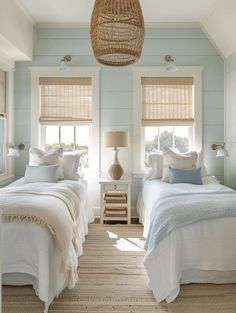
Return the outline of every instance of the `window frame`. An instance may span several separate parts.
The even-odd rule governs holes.
[[[39,77],[88,77],[92,78],[92,117],[93,119],[91,125],[92,126],[89,149],[89,158],[91,166],[89,169],[91,176],[98,175],[100,170],[100,158],[101,160],[100,151],[100,114],[99,105],[100,101],[99,94],[99,77],[100,67],[71,67],[66,71],[60,71],[59,67],[30,67],[31,75],[31,146],[34,147],[43,148],[43,144],[45,147],[43,127],[39,122],[40,111],[39,102],[40,104],[39,84]],[[82,124],[81,122],[76,125]],[[93,156],[98,156],[97,158]]]
[[[1,174],[0,175],[0,186],[3,186],[11,182],[14,178],[14,159],[9,157],[7,157],[8,148],[9,146],[14,144],[14,126],[13,122],[14,122],[13,116],[14,100],[14,69],[8,64],[3,63],[5,62],[0,62],[0,68],[4,71],[6,72],[6,117],[4,117],[5,121],[5,127],[6,131],[5,136],[5,172]]]
[[[172,128],[173,136],[172,135],[173,144],[171,148],[174,149],[175,149],[175,135],[176,137],[175,128],[178,127],[182,127],[180,126],[156,126],[157,130],[158,140],[158,149],[160,152],[160,129],[163,127],[167,127]],[[188,135],[190,140],[189,141],[188,147],[191,149],[192,149],[193,126],[182,126],[184,127],[188,127]],[[144,152],[146,156],[145,138],[145,137],[144,138]],[[148,126],[144,127],[144,136],[145,136],[145,131]]]
[[[46,127],[49,126],[58,126],[59,128],[67,125],[60,124],[62,125],[53,124],[50,124],[46,125],[41,125],[41,147],[44,151],[46,147]],[[90,124],[84,124],[84,126],[88,126],[88,149],[89,147],[89,146],[92,141],[92,125]],[[83,124],[76,124],[72,125],[73,124],[67,126],[71,126],[75,129],[73,130],[74,134],[73,143],[75,147],[76,144],[76,134],[75,136],[76,129],[75,131],[76,126],[83,126]],[[61,147],[60,134],[61,131],[59,129],[59,144]],[[73,149],[73,151],[77,151],[75,150]],[[89,158],[89,154],[88,152],[88,156]],[[88,168],[89,170],[89,167]]]
[[[144,163],[145,159],[145,127],[142,126],[142,98],[141,81],[141,77],[194,77],[194,114],[193,137],[193,141],[192,145],[194,150],[198,151],[202,151],[202,75],[203,67],[199,66],[183,67],[178,67],[178,70],[175,72],[170,72],[166,71],[166,67],[133,67],[133,138],[134,142],[133,153],[133,174],[143,174],[145,171],[145,167]]]

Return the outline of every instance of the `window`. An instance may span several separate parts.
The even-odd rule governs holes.
[[[0,70],[0,174],[4,174],[6,171],[6,117],[6,74],[7,73],[2,70]]]
[[[40,89],[40,115],[39,120],[42,127],[42,137],[46,150],[62,147],[64,151],[80,151],[82,155],[81,163],[85,169],[89,166],[88,159],[90,125],[92,122],[92,86],[91,78],[58,77],[42,77],[39,79]]]
[[[89,140],[90,126],[86,125],[74,126],[68,125],[70,126],[47,125],[45,128],[45,148],[47,151],[53,149],[59,148],[60,146],[63,150],[67,152],[72,151],[80,151],[81,155],[82,155],[81,160],[81,164],[84,168],[88,168],[89,165],[88,160]]]
[[[151,153],[155,153],[158,149],[162,151],[166,148],[171,148],[177,151],[182,153],[187,152],[192,149],[192,127],[186,126],[178,126],[174,127],[172,126],[170,127],[145,127],[145,160]]]
[[[83,172],[88,183],[88,194],[93,195],[89,198],[92,207],[95,209],[99,200],[99,186],[98,181],[100,166],[100,153],[99,149],[100,143],[100,112],[99,108],[100,102],[100,96],[99,77],[100,67],[75,67],[71,66],[67,71],[61,71],[56,67],[40,67],[34,66],[30,67],[31,75],[31,146],[44,149],[49,144],[65,144],[68,146],[76,144],[76,148],[84,146],[88,145],[88,163],[89,167]],[[46,83],[46,78],[50,80],[51,87],[45,88],[45,99],[41,99],[41,90],[40,83]],[[71,127],[68,131],[68,136],[66,135],[65,126],[71,126],[76,129],[76,143],[73,135],[73,139],[66,140],[72,134]],[[51,132],[50,127],[57,126],[57,131]],[[41,110],[41,100],[45,102],[43,105],[45,109]],[[59,139],[59,130],[61,133],[61,139]],[[54,84],[51,79],[56,80]],[[58,82],[63,79],[63,83]],[[44,82],[41,78],[45,78]],[[64,88],[64,85],[69,86]]]
[[[186,152],[193,149],[201,152],[202,147],[202,67],[178,67],[178,71],[171,73],[166,71],[165,67],[134,67],[134,86],[133,105],[134,127],[133,131],[134,137],[134,146],[133,173],[139,173],[145,171],[144,162],[150,153],[167,148],[172,148],[180,152]]]
[[[4,117],[0,117],[0,175],[5,173],[6,171],[6,136],[6,119]]]
[[[193,107],[194,82],[192,77],[142,77],[141,81],[142,87],[142,125],[145,130],[145,158],[147,158],[149,154],[154,152],[157,150],[163,150],[167,148],[172,148],[180,152],[186,152],[191,149],[192,137],[192,126],[194,122]]]

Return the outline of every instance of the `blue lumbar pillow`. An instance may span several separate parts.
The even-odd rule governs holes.
[[[180,183],[186,183],[198,185],[202,185],[201,168],[191,169],[181,169],[177,168],[169,167],[170,175],[170,182],[171,184]]]

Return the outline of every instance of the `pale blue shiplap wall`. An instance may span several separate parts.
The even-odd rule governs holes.
[[[216,50],[200,29],[196,28],[173,29],[169,28],[163,29],[147,28],[145,42],[141,59],[137,66],[165,66],[164,55],[173,54],[176,64],[180,66],[203,66],[203,146],[206,164],[210,173],[216,175],[221,179],[223,178],[223,161],[215,158],[215,153],[210,150],[211,143],[223,142],[224,138],[224,62]],[[24,142],[29,148],[30,142],[30,75],[29,66],[55,66],[59,65],[61,57],[66,54],[71,54],[73,59],[70,65],[79,66],[98,66],[93,56],[89,38],[89,32],[88,28],[72,29],[63,29],[38,29],[33,62],[22,62],[16,64],[15,79],[15,142]],[[127,172],[132,172],[132,131],[133,125],[132,108],[133,80],[131,67],[121,68],[114,68],[102,67],[100,83],[101,111],[101,133],[107,130],[129,130],[131,135],[131,146],[121,152],[120,158]],[[15,173],[16,177],[22,176],[28,159],[27,149],[21,158],[15,160]],[[102,149],[102,169],[106,169],[112,154],[109,150]],[[136,180],[133,185],[133,206],[135,201],[140,185],[140,181]]]
[[[229,151],[230,157],[226,159],[226,164],[225,181],[227,185],[235,189],[236,189],[236,52],[226,59],[225,64],[226,99],[225,104],[225,119],[226,123],[225,127],[226,135],[225,133],[226,142],[226,146]]]

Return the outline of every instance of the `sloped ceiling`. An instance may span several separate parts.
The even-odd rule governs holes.
[[[228,57],[236,51],[236,0],[221,0],[212,8],[207,16],[201,23],[202,28],[206,32],[209,37],[215,44],[221,52],[226,59]]]
[[[203,29],[208,37],[214,44],[225,58],[236,52],[236,0],[175,0],[171,1],[159,0],[140,0],[143,11],[144,17],[146,24],[155,23],[158,28],[168,23],[170,27],[172,22],[174,27],[178,27],[177,24],[183,27],[183,25],[191,27],[194,23]],[[31,18],[34,23],[39,27],[44,25],[58,27],[75,24],[77,27],[82,23],[89,24],[92,10],[95,0],[59,0],[55,1],[41,0],[14,0],[23,10],[27,16]],[[8,0],[0,0],[4,2],[8,2]]]
[[[37,23],[89,23],[93,7],[95,0],[39,0],[17,0],[28,12]],[[160,0],[139,0],[143,11],[145,21],[148,23],[163,22],[198,22],[206,15],[209,10],[218,0],[174,0],[170,1]]]

